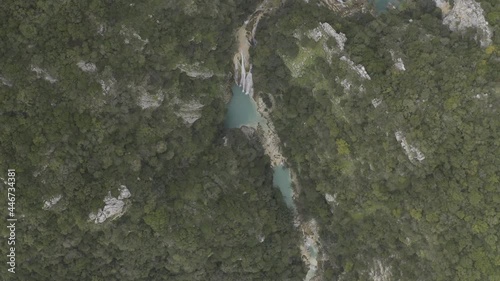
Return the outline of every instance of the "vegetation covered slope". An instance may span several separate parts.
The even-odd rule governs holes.
[[[234,31],[258,4],[246,1],[144,1],[140,3],[108,1],[3,1],[0,5],[1,20],[0,65],[0,119],[2,124],[0,154],[0,170],[17,169],[17,271],[12,276],[4,270],[1,275],[11,280],[299,280],[304,275],[298,245],[298,236],[293,229],[292,218],[281,197],[273,188],[269,161],[258,144],[238,131],[225,131],[222,126],[231,78]],[[89,221],[89,214],[103,208],[106,195],[114,196],[121,185],[126,186],[131,194],[122,217],[99,224]],[[43,210],[44,202],[60,196],[59,202]],[[9,234],[4,226],[1,237]],[[1,247],[4,258],[6,247]]]
[[[225,130],[222,126],[231,79],[234,32],[259,3],[243,1],[190,1],[117,2],[109,1],[3,1],[0,5],[0,120],[1,124],[0,170],[17,169],[17,274],[0,276],[14,280],[302,280],[305,274],[298,247],[300,237],[293,228],[292,217],[277,190],[272,188],[269,160],[256,140],[237,130]],[[407,1],[400,9],[374,17],[366,12],[343,17],[312,1],[288,1],[276,14],[260,21],[256,47],[251,49],[256,90],[272,108],[271,117],[283,143],[284,151],[301,184],[300,213],[319,221],[321,231],[320,272],[325,280],[499,280],[500,253],[498,248],[499,124],[499,7],[496,0],[480,1],[494,33],[492,45],[482,49],[474,39],[474,30],[464,34],[450,31],[442,22],[441,12],[431,0]],[[121,184],[131,191],[123,216],[96,225],[88,216],[103,207],[106,195],[116,196]],[[45,202],[60,196],[58,203],[44,209]],[[0,233],[5,239],[8,230],[3,227]]]
[[[322,264],[325,280],[499,280],[500,252],[498,246],[499,214],[499,132],[500,64],[498,22],[492,22],[495,33],[492,45],[484,49],[474,40],[474,32],[462,34],[451,31],[442,24],[441,14],[432,1],[410,1],[399,9],[376,17],[361,13],[343,19],[323,7],[299,2],[291,2],[274,17],[262,23],[258,45],[253,54],[256,91],[266,100],[275,100],[272,116],[291,165],[297,172],[301,183],[303,211],[320,221],[323,250],[327,259]],[[327,24],[346,36],[345,45],[325,31],[320,23]],[[500,8],[497,3],[484,4],[490,19]],[[367,77],[360,67],[365,66]]]

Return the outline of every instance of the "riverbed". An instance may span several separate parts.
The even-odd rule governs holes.
[[[295,191],[300,190],[296,175],[284,164],[287,162],[281,151],[282,144],[270,117],[271,109],[267,107],[261,97],[254,101],[253,91],[252,66],[249,52],[250,44],[255,38],[256,31],[259,21],[264,14],[279,6],[280,1],[274,1],[264,0],[254,13],[249,16],[236,34],[239,48],[233,57],[235,83],[232,88],[233,95],[228,105],[227,113],[224,123],[227,128],[254,127],[266,154],[270,159],[270,163],[273,170],[273,185],[281,191],[284,200],[289,209],[293,212],[294,224],[302,235],[303,240],[300,245],[302,260],[309,269],[303,281],[309,281],[317,277],[319,244],[319,228],[315,220],[304,221],[294,202],[299,198]]]

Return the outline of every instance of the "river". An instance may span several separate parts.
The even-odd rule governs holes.
[[[233,95],[227,106],[227,111],[225,121],[225,128],[239,128],[242,126],[252,127],[256,128],[259,123],[264,130],[269,130],[264,118],[258,113],[257,105],[252,96],[244,93],[242,88],[236,85],[233,85],[232,90]],[[274,166],[273,185],[280,189],[286,204],[290,208],[295,209],[295,205],[293,199],[293,191],[290,170],[283,165]]]
[[[309,281],[316,276],[318,264],[317,260],[319,251],[318,244],[319,238],[317,225],[315,220],[304,222],[297,210],[294,199],[294,188],[290,169],[284,165],[284,158],[277,152],[269,152],[274,149],[272,144],[280,145],[278,135],[274,132],[272,123],[259,113],[259,108],[252,95],[245,94],[242,88],[234,84],[232,88],[232,97],[227,106],[227,112],[224,123],[226,128],[239,128],[243,126],[251,127],[255,128],[259,127],[263,132],[261,141],[265,147],[266,152],[271,158],[271,165],[273,169],[273,183],[274,187],[279,189],[288,208],[290,208],[294,215],[296,224],[301,230],[304,236],[303,244],[300,246],[302,254],[307,258],[307,264],[309,269],[305,277],[304,281]],[[273,154],[279,154],[279,157]],[[278,161],[275,159],[283,159]]]
[[[224,121],[226,128],[239,128],[243,126],[257,128],[259,138],[265,151],[265,154],[269,156],[273,170],[273,185],[281,191],[284,201],[294,214],[294,224],[302,235],[303,240],[300,245],[302,260],[309,269],[303,281],[310,281],[318,275],[318,259],[320,248],[319,227],[314,219],[305,221],[296,208],[295,201],[299,198],[294,189],[300,190],[296,175],[285,165],[286,159],[281,152],[282,144],[270,117],[270,111],[260,97],[254,100],[254,94],[252,72],[252,62],[249,50],[252,42],[255,38],[258,23],[263,16],[280,7],[282,1],[274,0],[264,0],[237,31],[235,35],[238,49],[233,58],[235,83],[232,88],[233,95],[228,105],[226,117]]]

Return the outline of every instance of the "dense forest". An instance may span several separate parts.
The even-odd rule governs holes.
[[[500,37],[495,33],[492,45],[480,48],[472,29],[464,33],[452,32],[442,24],[442,14],[431,1],[412,1],[378,16],[358,14],[343,18],[322,9],[299,2],[290,3],[261,26],[259,45],[254,50],[256,91],[265,98],[271,95],[275,102],[272,117],[283,141],[290,164],[298,173],[302,187],[301,204],[302,211],[319,220],[322,228],[322,249],[326,257],[322,264],[325,280],[500,280],[500,254],[498,246],[499,207],[500,124],[498,111],[500,92]],[[339,47],[334,38],[318,39],[309,34],[325,22],[346,36],[345,46]],[[500,7],[496,1],[482,1],[485,12],[496,33],[499,29],[498,14]],[[364,77],[354,71],[353,65],[364,66],[369,77]],[[397,57],[402,58],[405,67],[397,66]]]
[[[2,280],[300,280],[304,270],[297,245],[298,235],[293,229],[292,218],[277,189],[272,188],[272,170],[257,141],[238,130],[224,130],[223,123],[226,102],[230,94],[232,64],[229,56],[234,50],[234,31],[255,8],[257,3],[245,1],[144,1],[140,3],[108,1],[1,1],[0,6],[1,20],[0,103],[1,135],[0,158],[1,178],[7,178],[7,168],[17,171],[17,269],[14,275],[2,267]],[[121,217],[98,224],[89,220],[89,214],[104,207],[103,199],[108,195],[116,197],[121,184],[132,194],[126,200],[126,211]],[[5,258],[8,247],[2,242],[0,253]],[[1,227],[2,238],[9,236],[8,229]],[[2,200],[7,201],[7,191],[2,186]],[[43,208],[51,200],[58,203]],[[2,214],[6,216],[7,207],[2,207]]]
[[[257,137],[244,130],[223,128],[226,106],[231,94],[235,31],[256,8],[260,1],[227,0],[149,1],[5,1],[0,2],[0,123],[0,185],[1,202],[7,202],[7,169],[16,169],[16,274],[1,269],[0,280],[303,280],[306,273],[299,247],[301,237],[278,189],[273,187],[270,161]],[[283,143],[283,151],[302,186],[297,212],[317,220],[322,231],[318,280],[472,280],[500,281],[499,213],[500,121],[500,3],[495,0],[478,0],[493,33],[492,43],[481,47],[474,29],[456,32],[444,25],[442,12],[432,0],[408,0],[384,13],[374,13],[369,3],[348,13],[329,9],[324,1],[288,1],[261,19],[252,51],[255,93],[272,107],[271,118]],[[103,211],[112,201],[119,214],[107,218]],[[4,242],[9,235],[8,228],[2,227],[0,233]],[[6,257],[8,247],[3,241],[0,255]],[[7,218],[7,207],[2,203],[2,215]]]

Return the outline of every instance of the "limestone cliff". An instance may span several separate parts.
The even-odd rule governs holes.
[[[475,39],[479,41],[481,47],[486,47],[492,44],[492,30],[484,16],[484,11],[479,3],[474,0],[455,0],[453,5],[450,9],[450,3],[446,0],[434,0],[438,8],[440,8],[443,14],[443,24],[447,25],[452,31],[463,32],[469,28],[472,28],[476,30],[476,34]]]

